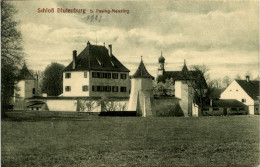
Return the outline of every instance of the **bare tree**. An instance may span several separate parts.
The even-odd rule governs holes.
[[[187,84],[189,88],[189,95],[192,99],[194,104],[197,104],[199,108],[199,110],[204,116],[203,109],[208,98],[207,94],[208,88],[206,81],[207,80],[209,79],[209,75],[207,74],[208,70],[207,66],[203,65],[193,65],[195,66],[191,66],[191,71],[183,72],[183,76],[184,80]]]
[[[95,107],[96,101],[92,99],[80,98],[81,99],[77,99],[77,108],[78,108],[77,110],[81,112],[85,112],[87,109],[87,112],[91,112]]]
[[[118,104],[108,98],[109,97],[104,96],[99,100],[98,101],[98,105],[101,105],[101,111],[107,111],[105,112],[112,111],[116,111],[118,107]]]
[[[228,87],[231,82],[231,80],[229,76],[225,76],[222,81],[223,85],[225,88]]]
[[[121,104],[120,102],[118,106],[119,111],[125,111],[127,105],[126,104],[126,103]]]
[[[240,74],[238,73],[237,73],[234,79],[239,80],[243,79],[242,78]]]

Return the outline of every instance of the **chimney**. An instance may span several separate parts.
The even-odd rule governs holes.
[[[113,57],[112,56],[112,45],[111,44],[107,45],[109,46],[109,56]]]
[[[248,74],[246,77],[246,81],[249,82],[250,80],[250,78]]]
[[[88,40],[87,45],[88,46],[90,46],[90,42]]]
[[[76,63],[77,51],[75,50],[73,50],[73,67],[71,68],[75,69]]]
[[[214,105],[213,104],[213,102],[211,98],[210,100],[210,106]]]

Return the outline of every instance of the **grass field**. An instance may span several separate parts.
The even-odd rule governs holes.
[[[156,117],[152,118],[128,117],[104,117],[90,116],[83,119],[51,119],[39,121],[25,120],[2,120],[2,166],[10,167],[17,166],[167,166],[190,166],[194,165],[207,166],[224,166],[228,165],[251,166],[255,166],[259,164],[259,116],[253,116],[208,117],[193,118],[175,117]]]

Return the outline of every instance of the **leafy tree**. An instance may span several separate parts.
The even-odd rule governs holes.
[[[63,70],[65,67],[64,65],[57,63],[50,63],[52,64],[48,65],[44,71],[41,88],[41,92],[46,93],[51,96],[57,96],[61,94],[63,89]]]
[[[175,89],[174,84],[174,82],[172,78],[168,79],[166,79],[165,83],[161,82],[157,83],[157,81],[153,81],[153,91],[154,95],[158,97],[163,96],[173,96],[174,94]]]
[[[21,67],[21,63],[23,59],[23,52],[22,39],[21,34],[17,29],[18,22],[14,19],[14,15],[18,12],[17,11],[13,5],[9,2],[3,1],[1,1],[1,105],[2,117],[4,116],[4,112],[3,108],[10,105],[11,103],[11,99],[13,95],[15,87],[15,83],[20,79],[18,78],[19,72],[19,67]]]

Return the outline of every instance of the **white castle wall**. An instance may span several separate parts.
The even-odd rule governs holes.
[[[151,116],[152,114],[152,110],[151,106],[153,95],[152,79],[150,78],[133,78],[131,81],[131,87],[132,85],[130,96],[128,108],[128,111],[136,111],[140,110],[139,112],[143,113],[142,114],[142,116]]]

